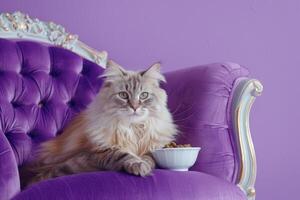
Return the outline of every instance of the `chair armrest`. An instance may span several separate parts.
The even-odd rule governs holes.
[[[179,130],[179,134],[176,139],[178,143],[187,143],[193,146],[199,146],[202,148],[195,164],[190,170],[204,172],[218,177],[232,183],[236,183],[236,177],[238,170],[237,152],[234,148],[234,142],[232,139],[230,129],[230,115],[231,102],[229,101],[233,94],[235,81],[240,78],[244,78],[248,76],[248,70],[240,65],[232,63],[214,63],[199,66],[191,67],[165,73],[167,83],[162,85],[168,95],[168,107]]]
[[[20,190],[20,182],[18,168],[16,160],[13,151],[9,142],[4,133],[1,130],[0,135],[0,199],[2,200],[6,200],[10,199],[17,194]]]
[[[237,80],[235,84],[236,85],[234,91],[231,104],[231,110],[232,130],[236,147],[238,154],[239,162],[238,164],[239,168],[236,182],[239,187],[244,191],[247,196],[249,200],[255,200],[255,191],[254,186],[256,178],[256,159],[254,147],[251,136],[249,124],[249,119],[250,111],[256,97],[260,95],[263,91],[263,87],[259,81],[254,79],[240,78],[242,79]]]

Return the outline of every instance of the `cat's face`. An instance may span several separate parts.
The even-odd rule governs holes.
[[[137,72],[127,71],[122,68],[114,63],[110,62],[104,74],[106,78],[104,84],[102,94],[106,96],[106,105],[109,110],[114,116],[123,121],[127,121],[131,123],[137,123],[141,122],[149,117],[159,115],[161,108],[166,106],[166,94],[164,90],[159,87],[159,81],[165,80],[163,76],[160,73],[160,65],[156,64],[152,65],[148,70],[141,72]]]

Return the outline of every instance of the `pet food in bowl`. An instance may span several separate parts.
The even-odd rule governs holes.
[[[174,142],[170,142],[172,143],[168,144],[163,148],[162,149],[158,149],[152,152],[154,158],[159,167],[176,171],[186,171],[195,164],[198,154],[201,148],[199,147],[193,147],[192,148],[190,144],[185,144],[179,145]]]

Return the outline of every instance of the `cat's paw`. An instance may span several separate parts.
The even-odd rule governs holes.
[[[137,176],[141,176],[143,177],[151,174],[153,168],[152,167],[150,164],[142,160],[138,161],[129,162],[125,163],[124,167],[125,171],[131,174],[133,174]]]

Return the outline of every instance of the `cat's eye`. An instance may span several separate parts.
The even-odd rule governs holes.
[[[141,100],[146,99],[148,98],[149,94],[148,92],[142,92],[139,97]]]
[[[127,92],[119,92],[119,97],[123,99],[128,99],[129,96],[128,96]]]

